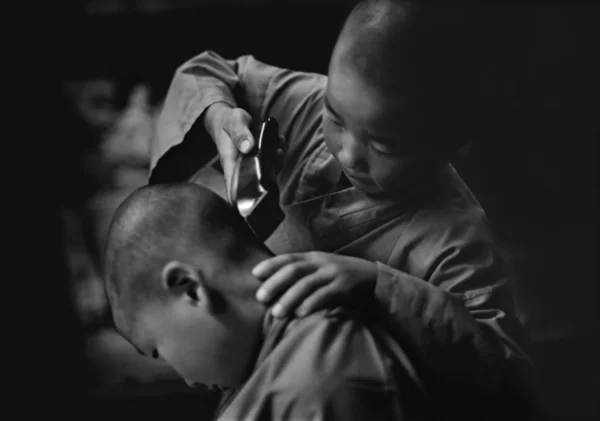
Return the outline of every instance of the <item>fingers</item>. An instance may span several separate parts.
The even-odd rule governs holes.
[[[219,152],[219,158],[221,163],[221,167],[223,172],[227,200],[231,201],[231,194],[230,190],[237,159],[239,153],[232,143],[228,135],[222,130],[217,136],[217,145]]]
[[[309,273],[314,271],[314,265],[308,262],[301,261],[288,264],[282,267],[265,281],[258,290],[256,296],[259,301],[263,302],[267,302],[281,295],[286,290],[292,287],[297,281],[301,279]]]
[[[284,265],[294,262],[298,260],[298,254],[292,253],[288,253],[275,256],[271,258],[264,260],[255,266],[252,270],[252,275],[258,278],[265,279],[271,276]]]
[[[241,108],[235,108],[229,112],[223,123],[223,129],[231,139],[234,146],[242,153],[247,154],[253,149],[256,143],[250,129],[251,121],[251,115]]]
[[[339,299],[339,291],[334,284],[330,284],[318,289],[305,299],[303,303],[296,309],[296,314],[301,317],[319,310],[330,307]]]
[[[240,108],[222,110],[220,116],[219,129],[215,134],[215,139],[219,154],[224,176],[226,190],[228,199],[231,201],[231,187],[233,174],[240,152],[247,153],[255,143],[249,127],[251,122],[251,116],[244,110]]]
[[[294,312],[301,304],[321,287],[326,284],[330,279],[329,275],[320,269],[319,271],[311,273],[292,285],[278,301],[273,307],[272,312],[275,317],[283,317]]]

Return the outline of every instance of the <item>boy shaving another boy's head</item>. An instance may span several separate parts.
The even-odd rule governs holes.
[[[484,210],[448,160],[469,131],[465,111],[478,107],[472,100],[479,69],[471,65],[480,52],[473,48],[473,39],[486,33],[470,30],[486,25],[459,9],[399,0],[368,0],[360,3],[348,17],[333,51],[327,76],[270,66],[247,54],[230,61],[209,50],[183,64],[176,72],[165,101],[152,154],[150,185],[192,178],[196,168],[183,176],[182,168],[195,161],[190,151],[198,142],[215,141],[228,187],[237,157],[250,151],[255,143],[250,124],[274,117],[284,138],[282,167],[277,179],[285,220],[265,244],[278,255],[256,262],[251,274],[262,282],[255,295],[277,318],[293,315],[303,317],[338,304],[362,304],[374,298],[380,319],[410,350],[418,370],[441,412],[480,416],[471,406],[470,393],[483,408],[523,387],[519,371],[530,363],[518,343],[522,330],[512,308],[510,275],[492,236]]]

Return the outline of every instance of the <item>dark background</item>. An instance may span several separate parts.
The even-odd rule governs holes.
[[[598,131],[598,8],[588,4],[563,3],[519,5],[490,4],[506,47],[497,50],[498,62],[487,90],[494,114],[470,124],[482,126],[476,143],[456,164],[485,207],[500,239],[512,254],[519,273],[515,291],[519,314],[529,332],[528,348],[538,368],[538,395],[544,416],[549,419],[581,420],[599,417],[598,403],[598,311],[596,174]],[[34,42],[21,47],[20,70],[34,94],[26,98],[29,135],[37,153],[28,155],[28,167],[36,168],[33,183],[48,185],[22,201],[31,229],[40,233],[23,247],[36,258],[33,279],[27,283],[26,302],[36,310],[21,331],[19,352],[34,375],[24,373],[14,387],[31,397],[67,408],[93,408],[95,414],[111,408],[111,402],[150,412],[166,406],[197,412],[199,418],[209,410],[212,402],[189,392],[147,387],[118,388],[103,394],[89,391],[85,364],[79,351],[83,334],[64,291],[65,268],[59,210],[80,183],[72,169],[79,130],[69,111],[72,107],[63,93],[65,83],[106,77],[118,84],[115,106],[123,105],[131,88],[140,82],[150,86],[152,103],[160,104],[176,66],[207,48],[229,57],[251,53],[264,62],[299,70],[326,72],[329,54],[352,1],[257,1],[236,1],[107,2],[73,1],[41,7],[18,23],[20,33],[33,35]],[[42,390],[34,385],[40,380],[53,386]]]

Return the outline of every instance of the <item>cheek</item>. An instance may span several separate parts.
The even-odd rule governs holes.
[[[326,145],[329,151],[333,154],[337,153],[339,149],[339,144],[340,144],[339,140],[340,132],[341,128],[326,119],[324,119],[322,127],[323,127],[323,134]]]
[[[252,346],[251,338],[243,336],[247,329],[240,332],[211,319],[202,319],[188,325],[184,321],[168,333],[160,351],[166,362],[182,377],[189,382],[201,383],[210,385],[214,384],[232,387],[240,383],[250,362],[246,358],[249,354],[247,347]]]
[[[160,356],[182,377],[187,380],[199,381],[197,372],[201,369],[201,365],[203,352],[201,344],[199,340],[194,333],[190,332],[186,333],[185,330],[180,328],[170,330],[163,338],[163,340],[159,347]]]
[[[371,172],[371,176],[378,185],[386,190],[401,183],[405,178],[405,177],[412,165],[413,159],[411,158],[390,158],[379,156],[375,154],[371,154],[370,164]]]
[[[199,317],[195,314],[185,311],[180,314],[171,314],[172,319],[160,326],[161,330],[160,341],[156,344],[160,355],[184,380],[205,383],[218,383],[213,378],[215,374],[212,369],[214,365],[213,359],[218,352],[218,348],[220,341],[218,329],[214,329],[212,321]]]

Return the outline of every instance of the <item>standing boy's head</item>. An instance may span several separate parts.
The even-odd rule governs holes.
[[[432,171],[449,156],[455,146],[463,140],[455,130],[431,130],[451,121],[458,126],[469,123],[455,120],[459,95],[466,96],[468,90],[463,81],[468,80],[468,67],[466,59],[474,51],[469,51],[469,38],[477,35],[470,33],[473,21],[462,9],[436,7],[405,0],[367,0],[360,3],[350,14],[339,36],[330,61],[328,84],[325,99],[323,127],[325,139],[329,149],[340,163],[351,182],[363,191],[376,195],[402,190],[408,178],[415,182],[417,174]]]
[[[117,329],[142,353],[163,359],[189,383],[222,387],[236,387],[244,381],[256,358],[260,342],[262,322],[266,310],[253,296],[260,283],[250,275],[251,267],[269,255],[230,206],[218,195],[197,185],[187,184],[147,186],[136,191],[123,202],[116,212],[109,230],[106,258],[106,287],[113,316]]]

